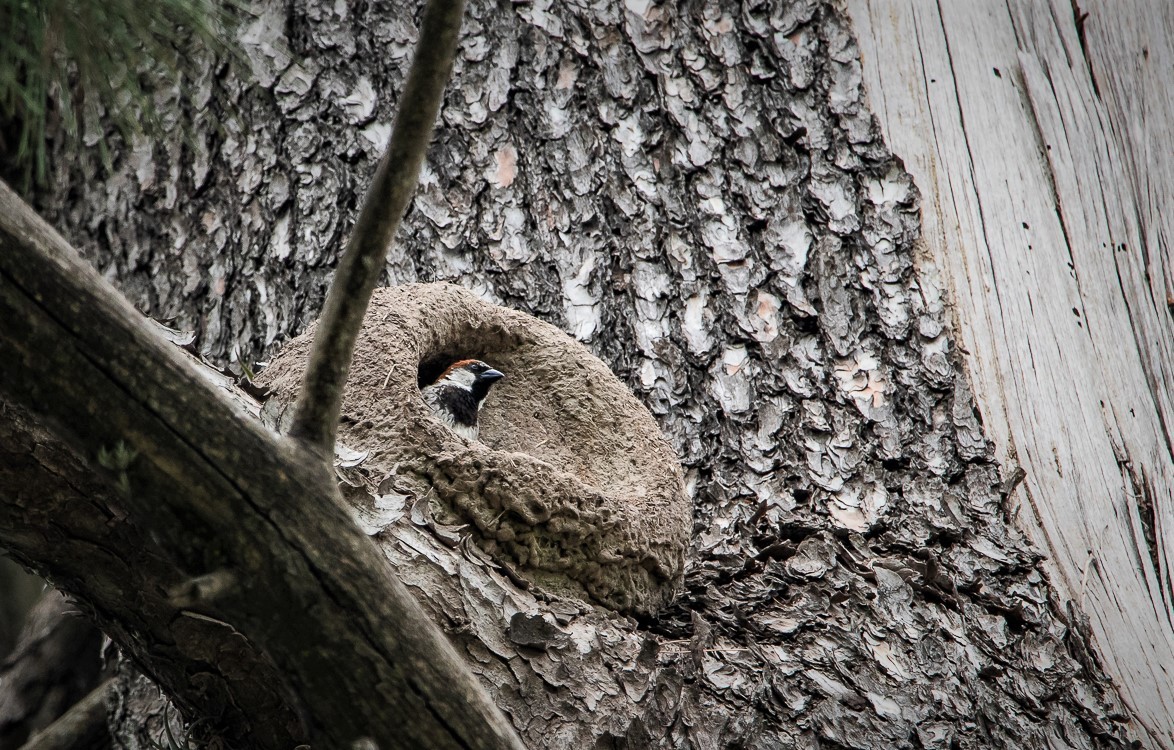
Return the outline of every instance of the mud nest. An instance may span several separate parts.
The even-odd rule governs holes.
[[[344,400],[339,440],[350,448],[369,453],[362,466],[393,478],[396,487],[435,500],[442,512],[467,525],[475,540],[492,558],[506,563],[520,576],[554,592],[588,598],[615,610],[645,614],[654,612],[672,597],[681,579],[692,515],[677,460],[649,413],[599,359],[558,329],[523,313],[486,303],[462,288],[444,283],[377,289],[359,339]],[[434,418],[418,389],[432,381],[451,362],[467,358],[481,359],[507,374],[493,389],[480,415],[480,441],[465,441]],[[314,328],[288,344],[261,377],[281,406],[295,400]]]

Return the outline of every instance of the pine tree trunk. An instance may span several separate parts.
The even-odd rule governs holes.
[[[887,55],[861,61],[848,15],[826,3],[555,4],[540,0],[519,4],[471,3],[457,66],[418,195],[388,262],[388,283],[451,280],[490,300],[542,317],[585,343],[646,403],[681,458],[695,511],[684,595],[656,617],[638,621],[595,610],[547,612],[546,604],[475,567],[408,517],[385,548],[533,747],[701,747],[1016,748],[1172,746],[1168,719],[1160,727],[1104,636],[1114,626],[1101,596],[1082,598],[1081,559],[1062,558],[1042,502],[1058,498],[1041,465],[1019,456],[1029,480],[1023,484],[1004,434],[1034,426],[990,405],[1012,397],[981,371],[1001,350],[967,326],[973,306],[954,302],[964,276],[914,261],[933,182],[892,155],[864,96],[889,71]],[[147,314],[197,331],[200,350],[218,363],[266,358],[315,319],[360,193],[384,143],[415,33],[413,15],[379,4],[261,4],[243,32],[247,65],[219,66],[158,99],[195,118],[192,138],[118,148],[112,175],[95,159],[58,158],[57,190],[41,199],[42,211]],[[956,320],[969,351],[963,358],[948,327]],[[1024,492],[1035,493],[1035,514],[1019,518]],[[1098,571],[1122,564],[1099,556]],[[926,224],[940,238],[953,226]]]

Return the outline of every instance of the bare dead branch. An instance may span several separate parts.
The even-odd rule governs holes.
[[[266,653],[282,676],[307,740],[320,747],[346,747],[366,736],[384,748],[521,748],[511,728],[405,588],[396,580],[386,560],[355,525],[337,493],[332,475],[296,445],[282,440],[242,414],[146,325],[142,317],[6,186],[0,185],[0,362],[0,392],[31,411],[118,487],[121,509],[150,532],[179,568],[194,577],[227,570],[238,583],[211,600],[188,606],[178,622],[190,617],[222,623],[226,648],[242,640]],[[74,584],[85,594],[86,580]]]
[[[98,686],[53,723],[33,736],[22,746],[20,750],[97,750],[111,747],[110,738],[106,728],[106,701],[113,683],[111,679]]]
[[[463,0],[431,0],[426,7],[416,51],[386,152],[369,187],[347,247],[338,268],[322,314],[290,433],[323,456],[329,456],[335,441],[342,397],[360,325],[384,266],[387,251],[417,184],[445,87],[453,65],[464,5]]]
[[[55,590],[46,592],[29,612],[14,650],[6,658],[0,659],[0,748],[16,748],[56,721],[100,682],[100,653],[101,635],[90,621],[79,615],[76,606]],[[0,546],[7,546],[1,538]]]

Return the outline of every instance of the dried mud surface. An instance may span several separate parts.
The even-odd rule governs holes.
[[[527,315],[483,302],[465,289],[448,284],[414,285],[377,290],[359,339],[344,399],[339,439],[351,449],[365,452],[364,472],[379,479],[374,491],[401,491],[436,500],[441,520],[469,525],[485,552],[546,587],[568,594],[583,594],[611,608],[648,614],[665,605],[680,586],[692,514],[676,459],[646,408],[586,348],[552,326]],[[480,358],[509,374],[493,390],[481,414],[481,440],[469,442],[438,423],[422,400],[418,385],[452,361]],[[283,349],[258,382],[275,389],[273,408],[295,400],[314,332],[313,328]]]

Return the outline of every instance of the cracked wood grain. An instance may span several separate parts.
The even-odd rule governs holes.
[[[1150,747],[1174,748],[1174,685],[1174,605],[1169,572],[1174,514],[1174,463],[1170,441],[1174,324],[1168,308],[1169,252],[1157,238],[1167,234],[1171,154],[1156,144],[1168,130],[1170,102],[1147,59],[1168,60],[1174,45],[1169,9],[1146,3],[1077,5],[1060,2],[995,5],[915,2],[892,4],[848,3],[861,40],[870,96],[888,136],[927,195],[923,216],[928,265],[944,276],[954,295],[956,329],[968,352],[966,362],[984,422],[1003,460],[1022,465],[1026,477],[1016,494],[1024,527],[1037,536],[1059,591],[1088,617],[1098,650],[1131,713],[1135,732]]]

